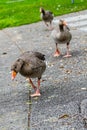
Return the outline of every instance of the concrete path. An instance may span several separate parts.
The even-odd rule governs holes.
[[[67,15],[69,16],[65,15],[61,17],[59,17],[64,19],[65,19],[72,28],[75,28],[79,30],[87,32],[87,14],[85,10],[83,15],[83,13],[78,14],[80,13],[76,13],[71,16],[71,14]],[[58,20],[56,17],[53,21],[54,22],[52,23],[57,24],[59,20],[58,21],[59,18],[58,16]]]
[[[55,45],[50,35],[52,31],[48,31],[45,27],[44,23],[42,22],[22,26],[14,28],[8,28],[0,31],[0,130],[86,130],[87,128],[87,10],[62,16],[56,17],[53,23],[55,27],[57,22],[61,18],[65,19],[68,23],[70,27],[73,38],[70,45],[70,49],[72,56],[71,58],[63,58],[63,56],[66,52],[66,46],[64,45],[59,46],[62,54],[59,58],[54,58],[53,55],[55,49]],[[21,53],[18,48],[17,45],[24,51],[31,50],[39,51],[45,54],[46,56],[47,68],[43,76],[46,81],[41,83],[41,89],[42,97],[38,98],[31,99],[29,95],[30,94],[30,88],[29,84],[25,80],[25,78],[20,75],[16,77],[15,81],[11,81],[11,77],[10,68],[11,65]],[[34,82],[36,83],[36,79]]]

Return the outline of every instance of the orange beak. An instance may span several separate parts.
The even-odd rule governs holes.
[[[12,75],[12,79],[13,81],[16,76],[18,74],[14,71],[12,71],[11,77]]]
[[[65,21],[63,21],[63,25],[67,26],[67,22]]]
[[[40,7],[40,14],[42,10]]]

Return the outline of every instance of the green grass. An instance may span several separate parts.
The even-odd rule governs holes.
[[[40,18],[40,14],[39,9],[40,7],[44,7],[47,10],[51,10],[54,14],[56,16],[69,13],[87,9],[87,0],[73,0],[76,2],[73,4],[72,5],[71,0],[0,0],[0,29],[6,28],[7,27],[20,26],[20,25],[33,23],[41,20]]]

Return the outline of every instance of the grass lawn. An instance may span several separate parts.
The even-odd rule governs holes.
[[[54,14],[54,16],[56,16],[64,14],[78,11],[87,9],[87,0],[74,0],[74,4],[71,3],[72,0],[0,0],[0,29],[2,29],[8,27],[19,26],[24,24],[28,24],[42,20],[40,19],[40,15],[39,8],[41,7],[45,8],[47,10],[51,10]]]

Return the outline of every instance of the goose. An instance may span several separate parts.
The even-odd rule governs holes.
[[[50,29],[48,30],[52,30],[53,29],[52,25],[52,21],[54,17],[53,13],[51,11],[43,10],[45,9],[41,7],[40,10],[41,15],[41,19],[45,22],[46,26]],[[49,23],[49,24],[48,25],[48,23]]]
[[[23,76],[29,79],[29,82],[34,90],[35,90],[35,93],[30,95],[32,96],[30,97],[39,97],[41,95],[40,90],[40,80],[44,71],[45,71],[46,67],[46,63],[44,62],[45,58],[45,55],[39,52],[30,51],[26,51],[28,52],[25,52],[19,56],[19,58],[12,64],[11,68],[12,80],[16,77],[17,73],[19,73]],[[38,78],[38,86],[36,87],[33,83],[31,78]]]
[[[59,20],[59,30],[57,29],[58,30],[53,30],[51,34],[52,37],[56,45],[56,50],[54,54],[54,57],[58,57],[60,54],[60,50],[59,52],[58,45],[61,44],[66,44],[67,48],[67,54],[63,57],[70,57],[71,55],[69,51],[69,48],[70,42],[72,38],[72,33],[71,35],[70,30],[68,26],[67,25],[66,21],[62,20]]]

